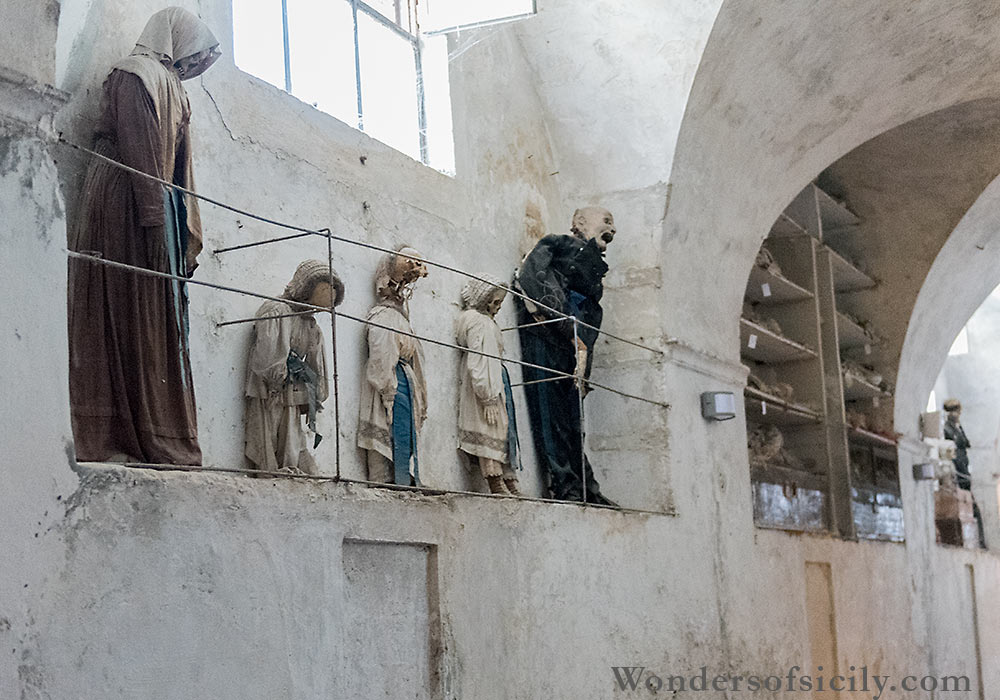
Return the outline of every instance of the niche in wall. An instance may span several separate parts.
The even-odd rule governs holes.
[[[896,442],[891,423],[892,388],[868,359],[880,336],[864,317],[864,293],[877,285],[863,269],[864,241],[858,241],[858,220],[849,208],[812,183],[780,214],[763,244],[748,279],[740,325],[741,358],[750,370],[745,396],[755,521],[758,526],[799,531],[835,532],[847,538],[903,540],[903,524],[897,471]]]

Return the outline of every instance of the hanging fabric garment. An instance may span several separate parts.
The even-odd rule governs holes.
[[[551,495],[555,499],[606,503],[589,461],[583,453],[580,396],[576,383],[572,378],[534,383],[552,378],[552,373],[525,366],[522,371],[528,414],[537,457],[548,475]],[[525,295],[599,329],[603,318],[600,302],[603,294],[603,278],[609,269],[595,240],[585,240],[573,235],[562,234],[545,236],[526,257],[517,276],[517,284]],[[552,314],[531,303],[516,297],[522,360],[569,374],[575,373],[577,356],[572,320],[565,320],[534,327],[522,327],[537,322],[536,314],[547,318]],[[598,332],[580,325],[577,336],[588,350],[584,377],[589,378]]]
[[[145,276],[83,260],[72,260],[69,265],[70,399],[76,454],[79,461],[132,460],[154,463],[201,464],[195,402],[188,347],[187,290],[182,282]],[[172,59],[202,53],[209,57],[218,43],[197,17],[178,7],[156,13],[142,36],[156,47],[138,45],[132,55],[117,64],[105,82],[95,150],[104,156],[187,189],[194,189],[189,122],[191,108]],[[197,202],[165,189],[159,184],[95,159],[90,165],[83,188],[80,215],[70,232],[69,249],[145,268],[186,276],[193,274],[202,238]]]
[[[367,450],[374,450],[393,463],[398,484],[409,485],[410,458],[416,463],[418,438],[426,413],[426,385],[424,377],[422,347],[417,339],[393,331],[412,332],[408,318],[402,305],[386,301],[373,307],[368,316],[368,321],[387,328],[369,325],[366,332],[369,352],[361,394],[359,413],[358,446]],[[414,467],[414,480],[419,484],[417,471]],[[386,403],[392,404],[391,413],[387,408]],[[401,387],[400,377],[406,380]]]
[[[290,303],[267,301],[258,309],[247,367],[246,394],[246,426],[245,455],[256,469],[267,471],[300,471],[309,474],[317,474],[315,461],[308,448],[311,442],[302,423],[303,412],[313,415],[312,431],[315,436],[315,411],[328,398],[329,386],[323,336],[315,317],[308,315],[277,318],[295,312]],[[311,385],[289,371],[289,360],[294,354],[316,379]]]

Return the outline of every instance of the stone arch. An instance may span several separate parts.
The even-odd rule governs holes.
[[[663,303],[665,328],[683,329],[687,339],[710,352],[735,361],[737,323],[744,285],[755,254],[775,218],[801,188],[831,164],[876,137],[907,123],[918,124],[920,118],[961,105],[975,105],[1000,95],[995,76],[1000,66],[1000,47],[989,42],[981,27],[1000,18],[1000,8],[987,2],[969,2],[946,8],[929,0],[919,0],[890,8],[839,1],[790,12],[784,3],[751,3],[729,0],[723,4],[702,57],[681,128],[674,161],[661,258],[666,290],[683,290],[684,304]],[[987,181],[963,189],[963,197],[979,195]]]

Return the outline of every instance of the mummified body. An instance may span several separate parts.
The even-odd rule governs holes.
[[[196,412],[188,344],[187,290],[184,282],[153,277],[84,260],[71,260],[69,270],[70,394],[76,454],[80,461],[132,461],[200,465],[201,455],[197,437]],[[97,132],[95,150],[104,156],[188,189],[193,189],[189,102],[181,81],[201,74],[216,60],[218,43],[208,28],[192,14],[176,6],[156,13],[149,21],[132,54],[115,65],[103,87],[103,111]],[[202,243],[197,201],[96,159],[91,161],[82,194],[80,217],[70,234],[69,249],[111,260],[181,276],[192,275]]]
[[[316,430],[315,416],[330,393],[323,335],[312,313],[290,316],[303,310],[297,302],[329,307],[341,304],[345,286],[325,261],[309,260],[300,264],[281,297],[287,301],[266,301],[257,313],[247,366],[245,429],[245,455],[254,469],[266,471],[285,471],[317,474],[316,464],[310,449],[307,428],[314,436],[313,447],[317,446],[321,437]]]
[[[611,213],[595,206],[575,211],[570,234],[544,236],[526,257],[518,273],[517,284],[526,296],[594,327],[600,327],[604,315],[600,303],[603,293],[603,278],[608,270],[603,253],[616,232]],[[537,457],[548,474],[551,496],[556,499],[611,504],[601,493],[588,459],[583,453],[579,382],[569,378],[553,381],[551,373],[525,366],[522,373],[525,383],[525,393]],[[566,320],[526,327],[532,324],[557,318],[548,310],[519,298],[516,302],[523,361],[577,376],[579,381],[589,378],[598,332],[579,325],[575,334],[573,321]]]
[[[505,290],[494,286],[496,279],[484,276],[488,282],[472,281],[462,291],[462,310],[456,322],[456,344],[485,355],[468,352],[463,354],[460,383],[458,423],[459,433],[459,448],[477,462],[492,493],[520,494],[514,465],[518,464],[518,445],[513,400],[508,373],[498,357],[503,355],[503,342],[501,330],[494,319],[506,295]]]
[[[359,413],[358,446],[367,451],[368,472],[370,481],[406,485],[419,484],[418,445],[419,433],[426,415],[426,385],[424,377],[422,349],[418,340],[408,335],[413,333],[409,319],[409,300],[412,285],[427,274],[426,266],[418,260],[420,254],[412,248],[403,247],[398,250],[410,258],[388,253],[380,260],[375,277],[376,305],[369,311],[367,332],[368,357],[362,386]]]

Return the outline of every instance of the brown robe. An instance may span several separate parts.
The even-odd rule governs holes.
[[[70,395],[77,460],[94,461],[128,458],[148,463],[201,464],[194,393],[187,341],[187,302],[185,285],[174,281],[151,277],[82,260],[70,260],[69,277]],[[197,201],[187,196],[176,218],[161,185],[94,159],[85,180],[79,222],[70,237],[70,249],[146,268],[191,274],[202,245]],[[103,155],[186,188],[193,189],[189,132],[190,105],[177,74],[149,56],[130,56],[111,73],[104,85],[103,112],[94,149]]]

